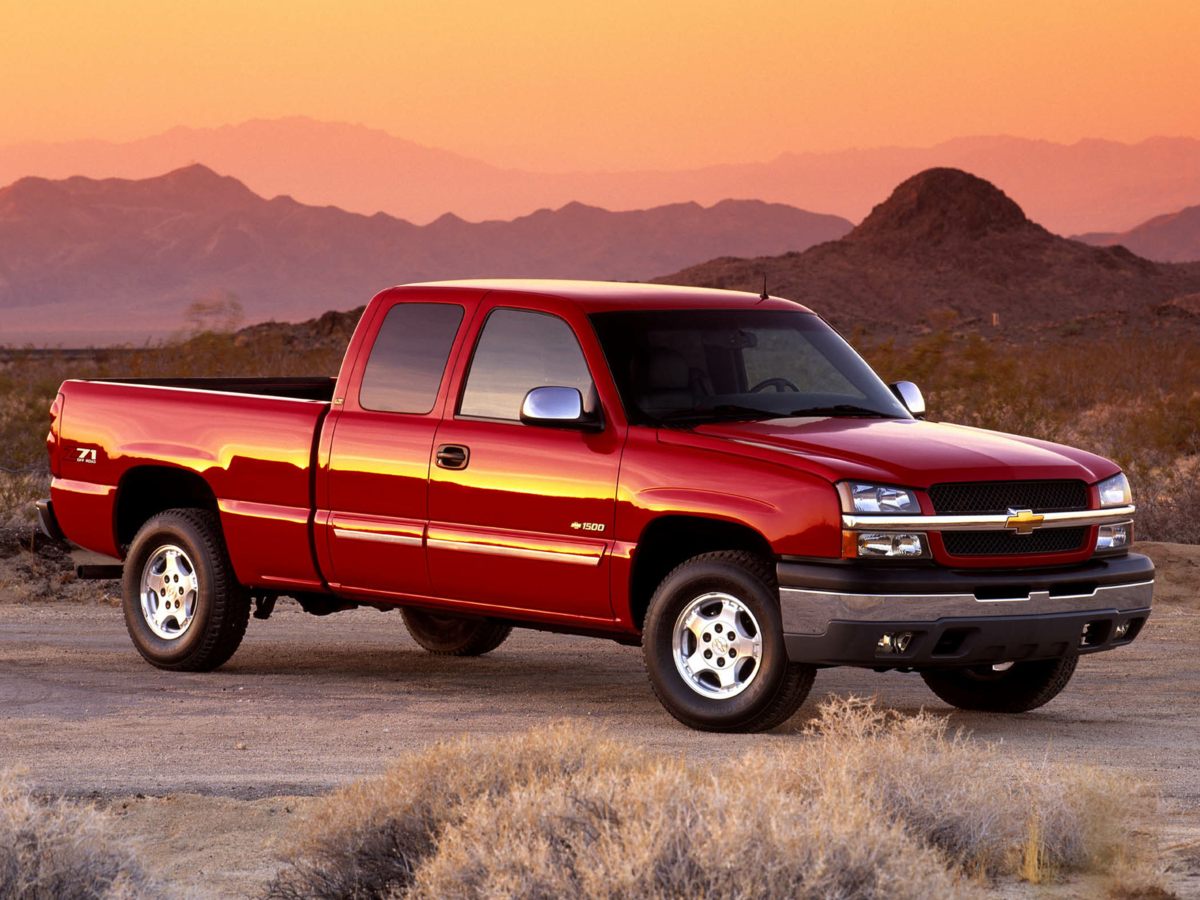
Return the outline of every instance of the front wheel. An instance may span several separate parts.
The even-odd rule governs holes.
[[[797,711],[812,687],[815,667],[790,662],[787,657],[772,567],[767,560],[744,551],[722,551],[699,555],[678,566],[663,580],[651,600],[643,633],[643,653],[650,681],[657,697],[670,714],[684,724],[700,730],[728,732],[766,731],[783,723]]]
[[[1022,713],[1039,707],[1049,702],[1065,688],[1076,668],[1078,656],[1073,654],[1056,659],[986,665],[957,669],[933,669],[920,672],[922,677],[933,693],[950,705],[966,710],[1012,713]]]
[[[216,514],[198,509],[172,509],[151,517],[137,533],[125,561],[122,586],[124,617],[132,642],[144,658],[159,669],[208,671],[219,667],[235,653],[247,629],[250,606],[249,594],[236,582]]]
[[[414,640],[428,652],[438,655],[461,656],[475,656],[485,654],[499,647],[511,633],[511,626],[484,618],[438,613],[418,609],[404,608],[401,613],[407,629]]]

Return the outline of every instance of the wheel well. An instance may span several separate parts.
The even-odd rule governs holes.
[[[641,628],[653,593],[664,577],[685,560],[700,554],[720,550],[747,550],[772,560],[774,555],[768,542],[762,534],[746,525],[692,516],[665,516],[652,521],[642,533],[634,554],[630,588],[630,604],[633,621]]]
[[[194,472],[166,467],[148,466],[132,469],[123,476],[119,485],[114,513],[117,544],[120,548],[127,547],[145,522],[153,516],[168,509],[179,508],[200,508],[217,512],[216,498],[206,481]]]

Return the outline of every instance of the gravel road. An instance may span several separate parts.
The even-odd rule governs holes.
[[[242,893],[271,873],[270,848],[308,796],[382,769],[395,756],[468,731],[483,740],[565,717],[590,719],[612,733],[662,751],[715,758],[748,746],[796,740],[807,714],[825,694],[875,694],[883,705],[905,712],[935,710],[983,740],[1003,742],[1011,753],[1105,765],[1160,784],[1166,825],[1174,839],[1195,848],[1200,831],[1200,610],[1183,603],[1160,604],[1139,641],[1127,649],[1085,658],[1066,692],[1044,709],[1018,718],[957,712],[939,702],[915,675],[837,669],[820,672],[810,702],[792,722],[772,735],[715,737],[678,726],[657,704],[643,674],[639,650],[597,640],[518,631],[501,649],[482,659],[442,659],[425,654],[407,637],[398,614],[360,610],[317,619],[284,602],[269,622],[254,621],[235,659],[215,674],[158,672],[136,656],[116,607],[77,605],[0,605],[0,767],[21,766],[39,790],[97,799],[120,814],[130,835],[153,833],[159,871],[207,893]],[[1200,886],[1200,851],[1190,851],[1198,872],[1189,881]],[[185,859],[177,858],[173,841],[190,849]]]

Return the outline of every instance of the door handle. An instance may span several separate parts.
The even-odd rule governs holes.
[[[465,469],[468,465],[470,454],[469,448],[459,445],[448,445],[440,445],[436,451],[436,464],[441,468],[458,470]]]

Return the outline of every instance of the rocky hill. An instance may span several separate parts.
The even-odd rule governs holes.
[[[241,328],[232,336],[236,347],[259,351],[266,347],[279,346],[290,351],[308,352],[316,351],[325,355],[330,363],[326,370],[333,373],[339,363],[364,311],[365,305],[346,311],[329,311],[317,317],[299,322],[288,322],[268,321]]]
[[[765,274],[770,292],[806,303],[840,327],[892,327],[900,338],[918,328],[954,322],[961,328],[991,328],[995,316],[1006,334],[1068,325],[1071,330],[1167,318],[1197,327],[1200,321],[1189,302],[1171,302],[1200,290],[1200,265],[1172,265],[1150,262],[1121,247],[1095,247],[1059,237],[1029,219],[1017,204],[989,182],[957,169],[939,168],[924,171],[900,184],[861,224],[843,238],[799,252],[752,259],[721,258],[660,278],[663,282],[758,290]]]
[[[0,191],[0,344],[28,341],[59,343],[134,341],[179,330],[188,304],[201,298],[236,296],[249,320],[294,320],[360,304],[382,287],[398,283],[459,277],[518,276],[644,279],[714,255],[780,253],[844,235],[852,226],[848,221],[777,204],[729,200],[707,208],[693,202],[628,212],[612,212],[575,203],[512,220],[472,223],[448,214],[423,227],[382,214],[363,216],[332,207],[306,206],[288,197],[262,198],[237,180],[196,164],[155,178],[141,180],[70,178],[58,181],[27,177]]]
[[[1157,216],[1125,232],[1095,232],[1078,235],[1073,239],[1099,246],[1111,246],[1120,245],[1145,258],[1158,261],[1175,262],[1200,261],[1200,205],[1188,207],[1177,212]]]

